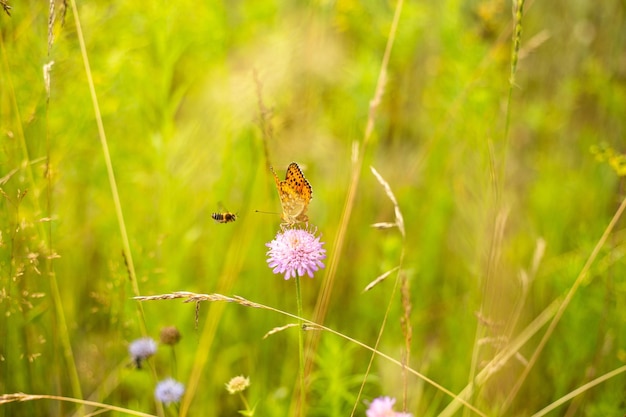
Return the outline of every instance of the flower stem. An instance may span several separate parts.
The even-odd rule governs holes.
[[[298,339],[299,343],[299,362],[300,384],[300,395],[298,409],[298,415],[302,416],[304,407],[305,395],[304,366],[304,344],[303,337],[304,333],[302,316],[303,318],[300,278],[299,274],[296,274],[295,278],[296,284],[296,289],[297,311],[299,323]]]
[[[245,407],[246,414],[245,415],[249,416],[253,415],[249,405],[245,397],[242,392],[239,392],[240,397]]]

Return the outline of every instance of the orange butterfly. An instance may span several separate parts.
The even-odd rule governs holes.
[[[274,176],[281,203],[283,224],[291,226],[299,222],[307,222],[308,220],[306,213],[308,205],[312,197],[312,187],[306,179],[298,165],[293,161],[287,168],[285,180],[281,181],[271,166],[270,168]]]

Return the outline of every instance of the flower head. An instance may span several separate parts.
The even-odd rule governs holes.
[[[157,343],[151,338],[147,337],[137,339],[130,343],[128,350],[131,357],[136,364],[138,368],[141,368],[141,361],[155,354],[157,349]]]
[[[321,247],[325,243],[320,241],[320,237],[316,237],[313,233],[305,229],[292,228],[278,233],[273,241],[265,245],[269,248],[267,253],[268,257],[267,261],[270,268],[277,274],[284,274],[284,278],[287,280],[292,277],[302,276],[306,273],[313,279],[313,273],[320,268],[324,268],[322,260],[326,258],[326,250]]]
[[[174,345],[178,343],[181,339],[181,335],[178,329],[174,326],[170,326],[166,327],[163,327],[160,332],[160,339],[161,343],[168,345]]]
[[[166,406],[173,402],[179,402],[181,398],[184,393],[185,389],[183,384],[171,378],[168,378],[158,383],[155,389],[155,397],[158,401],[163,402]]]
[[[237,376],[232,378],[226,385],[226,389],[230,394],[234,394],[242,391],[246,389],[250,385],[250,381],[248,377],[241,376]]]
[[[369,407],[366,413],[367,417],[412,417],[412,415],[408,413],[404,413],[396,412],[392,409],[396,401],[395,398],[384,396],[386,397],[379,397],[375,399],[371,402]]]

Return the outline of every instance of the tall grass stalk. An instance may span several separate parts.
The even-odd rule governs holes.
[[[522,25],[522,21],[524,10],[524,6],[525,0],[513,0],[514,10],[514,24],[511,51],[511,60],[509,82],[509,86],[506,109],[503,154],[501,164],[501,172],[500,176],[503,181],[506,173],[506,164],[510,132],[510,120],[512,112],[511,108],[512,104],[513,91],[516,87],[515,79],[516,75],[521,43]]]
[[[47,200],[45,220],[35,222],[38,234],[47,245],[45,249],[45,272],[49,279],[49,287],[53,303],[54,313],[57,323],[58,329],[56,333],[59,337],[61,344],[63,358],[67,371],[73,395],[78,398],[82,398],[82,390],[69,335],[69,331],[54,267],[54,260],[57,256],[53,248],[52,232],[50,220],[51,216],[51,191],[49,140],[48,129],[46,128],[47,170],[47,188],[46,192]],[[15,124],[24,162],[22,166],[26,174],[34,196],[33,201],[36,213],[42,213],[39,200],[41,192],[36,183],[31,160],[22,123],[22,118],[10,69],[4,42],[4,37],[0,35],[0,46],[5,74],[8,81],[8,88],[12,107],[17,117]],[[46,127],[48,120],[48,99],[46,105]],[[16,224],[13,230],[17,231],[20,227]],[[15,209],[19,211],[19,200]],[[47,231],[44,227],[45,222],[48,226]],[[14,275],[12,269],[8,276]],[[20,218],[16,216],[16,223]],[[9,291],[13,287],[9,284]],[[14,259],[15,253],[10,256]],[[12,376],[6,375],[7,379]],[[10,266],[13,267],[13,261]]]
[[[58,258],[54,249],[52,227],[52,222],[46,222],[47,228],[47,233],[41,234],[46,236],[48,243],[46,261],[46,268],[50,277],[50,286],[55,308],[55,315],[59,321],[61,344],[63,348],[63,354],[69,373],[69,378],[73,393],[76,398],[83,398],[83,394],[70,338],[70,331],[68,327],[55,269],[54,264],[54,259]],[[53,62],[51,61],[43,66],[44,82],[46,92],[45,113],[46,151],[46,212],[48,218],[52,218],[52,182],[50,152],[51,150],[49,126],[50,95],[51,87],[50,75]],[[50,1],[50,5],[48,27],[48,57],[50,57],[51,50],[53,43],[53,30],[56,17],[54,1]],[[32,181],[33,179],[32,169],[29,169],[29,176]],[[77,410],[78,414],[83,412],[82,406]],[[36,205],[40,199],[35,198]],[[25,147],[25,141],[23,143]]]
[[[125,408],[98,402],[85,400],[69,397],[50,395],[36,395],[20,393],[16,393],[14,394],[8,394],[0,395],[0,405],[12,402],[19,402],[41,400],[49,400],[73,403],[83,406],[88,406],[97,408],[99,411],[90,415],[96,415],[107,410],[123,413],[124,415],[128,415],[140,417],[156,417],[153,415]]]
[[[101,113],[90,66],[89,59],[80,21],[76,0],[71,0],[70,2],[74,16],[77,36],[79,43],[93,107],[108,177],[112,197],[121,237],[124,257],[128,270],[132,288],[134,294],[139,296],[140,292],[134,265],[131,249],[116,181]],[[139,304],[136,308],[139,327],[142,335],[147,336],[148,334],[143,307]],[[163,405],[158,401],[154,401],[159,416],[164,415]],[[155,368],[150,365],[150,369],[155,383],[158,379]],[[81,394],[79,398],[83,398]]]
[[[462,399],[468,402],[476,390],[481,387],[505,365],[508,361],[514,357],[533,336],[537,334],[542,327],[548,323],[551,318],[555,315],[558,308],[558,302],[555,301],[546,308],[522,331],[491,359],[475,377],[458,393],[458,398],[453,400],[439,415],[439,417],[451,417],[457,413],[462,404],[458,399]]]
[[[393,304],[398,286],[402,286],[402,299],[404,310],[404,314],[402,318],[405,341],[405,350],[403,360],[403,384],[404,388],[403,399],[403,410],[406,410],[408,398],[408,382],[406,369],[409,363],[411,335],[409,319],[410,307],[410,301],[407,289],[406,274],[403,273],[404,260],[406,247],[406,234],[404,224],[404,217],[395,196],[388,183],[378,172],[374,167],[370,167],[373,174],[384,189],[394,208],[395,217],[394,222],[389,223],[389,227],[396,227],[399,231],[402,238],[400,259],[398,266],[384,274],[366,287],[365,292],[370,290],[388,276],[390,272],[395,271],[396,277],[379,330],[376,340],[374,344],[374,349],[377,350],[383,335],[387,320]],[[354,417],[360,399],[375,359],[376,355],[374,352],[370,358],[355,401],[351,414]]]
[[[533,415],[530,417],[542,417],[560,406],[599,384],[626,372],[626,365],[600,376],[569,393]]]
[[[93,107],[105,164],[110,187],[121,237],[124,256],[128,267],[132,289],[135,295],[139,295],[140,293],[128,236],[121,203],[115,177],[104,126],[90,66],[89,60],[76,3],[76,0],[70,0],[75,21],[77,36],[79,43]],[[147,330],[144,311],[142,306],[137,306],[138,322],[142,335],[147,336]]]
[[[320,323],[324,322],[334,285],[338,265],[343,251],[346,232],[354,205],[361,174],[364,156],[374,129],[377,110],[385,90],[389,62],[397,31],[399,21],[402,11],[404,0],[398,0],[395,8],[393,20],[390,29],[373,97],[369,104],[369,111],[362,142],[359,146],[355,146],[352,158],[351,175],[337,232],[333,244],[333,248],[324,277],[321,290],[316,303],[313,315],[313,321]],[[313,334],[309,341],[307,352],[315,352],[319,341],[319,335]],[[314,355],[307,355],[305,371],[308,376],[312,369]]]
[[[497,152],[490,140],[488,140],[489,159],[490,163],[494,201],[493,207],[494,213],[489,246],[489,251],[484,281],[482,287],[482,299],[478,314],[482,317],[486,316],[489,310],[488,304],[493,302],[496,296],[495,292],[497,289],[494,282],[500,262],[501,250],[503,246],[504,233],[508,217],[509,210],[503,205],[502,196],[506,181],[506,171],[509,142],[511,110],[513,94],[521,41],[522,20],[524,0],[513,0],[513,30],[511,46],[511,58],[508,93],[505,115],[505,122],[501,153]],[[486,333],[486,327],[482,325],[481,321],[477,319],[477,322],[469,374],[469,384],[472,385],[476,374],[481,350],[479,343],[484,337]],[[468,415],[466,410],[463,415]]]
[[[373,364],[376,357],[376,351],[377,351],[384,332],[391,308],[395,299],[395,295],[398,287],[399,280],[397,277],[394,283],[385,312],[382,318],[382,322],[380,326],[376,340],[373,346],[373,351],[367,366],[351,413],[350,416],[354,416],[359,405],[362,394]]]
[[[566,295],[559,308],[538,345],[535,349],[532,355],[517,381],[507,397],[504,403],[502,411],[505,412],[511,405],[529,373],[534,366],[548,341],[552,336],[556,327],[577,291],[580,286],[586,278],[592,265],[595,261],[599,253],[626,208],[626,197],[620,205],[598,241],[576,279]]]

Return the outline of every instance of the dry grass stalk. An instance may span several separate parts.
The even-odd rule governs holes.
[[[394,205],[395,219],[395,224],[398,228],[403,238],[405,238],[405,229],[403,216],[398,204],[397,200],[388,183],[378,172],[374,167],[370,167],[372,172],[379,182],[383,187],[388,197]]]
[[[362,292],[366,292],[370,290],[384,280],[391,274],[399,269],[399,266],[396,267],[386,272],[379,276],[374,280],[367,285]]]

